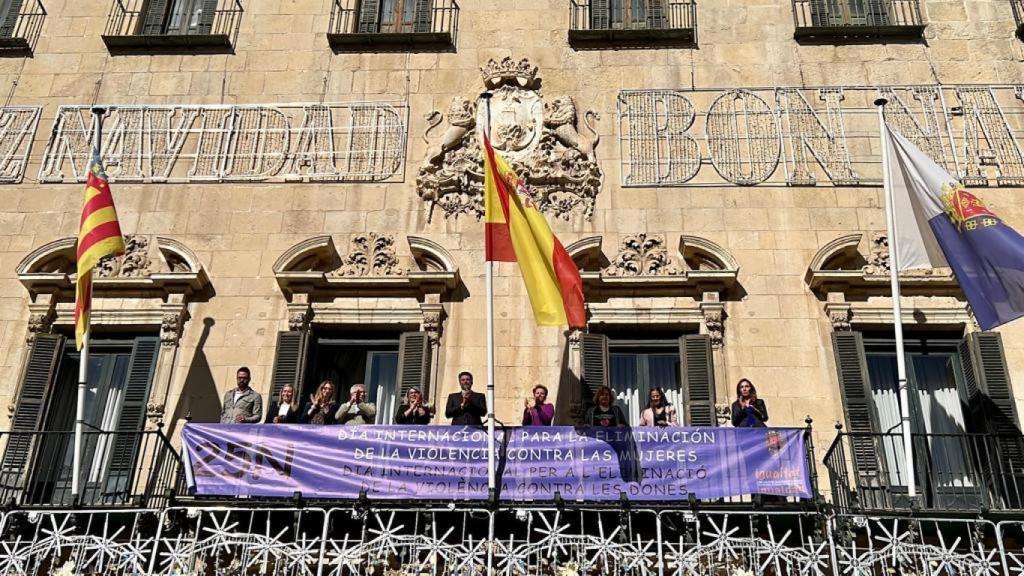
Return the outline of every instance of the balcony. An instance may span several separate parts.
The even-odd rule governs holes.
[[[336,52],[398,51],[454,51],[458,29],[459,7],[455,0],[334,0],[327,36],[331,48]]]
[[[794,37],[798,40],[828,42],[851,40],[874,40],[878,39],[911,40],[921,39],[925,28],[918,0],[793,0],[795,27]]]
[[[191,52],[205,52],[216,53],[231,52],[236,41],[243,11],[240,0],[114,0],[102,37],[109,50],[116,52],[187,50]]]
[[[908,496],[907,485],[911,475],[906,468],[902,435],[898,433],[840,433],[825,455],[825,463],[830,475],[833,503],[839,512],[870,513],[900,509],[977,515],[979,511],[1024,511],[1024,437],[1017,435],[969,434],[914,434],[912,438],[916,469],[912,475],[919,493],[913,502]]]
[[[15,56],[30,55],[34,50],[40,35],[43,22],[47,14],[40,0],[26,0],[22,2],[0,2],[0,56],[10,55]]]
[[[569,43],[575,48],[692,46],[696,44],[696,6],[694,0],[571,0],[570,25],[568,35]]]
[[[60,508],[78,506],[94,508],[155,507],[165,505],[168,494],[177,492],[180,482],[181,460],[162,431],[130,432],[117,432],[86,429],[83,435],[83,466],[79,497],[75,499],[71,493],[72,461],[74,432],[0,432],[0,444],[3,448],[3,458],[0,464],[0,506],[31,508]]]

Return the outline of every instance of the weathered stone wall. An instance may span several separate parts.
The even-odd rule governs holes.
[[[24,359],[29,299],[14,273],[15,266],[32,248],[77,231],[82,185],[36,183],[39,164],[59,104],[249,104],[397,99],[409,101],[407,164],[400,182],[383,184],[256,183],[248,184],[113,184],[124,232],[175,237],[195,251],[207,269],[216,295],[192,307],[172,377],[169,412],[183,393],[193,405],[218,402],[240,364],[252,366],[257,390],[267,391],[277,330],[287,329],[287,309],[270,267],[285,249],[313,235],[332,234],[341,248],[356,233],[372,231],[429,237],[455,254],[469,297],[450,307],[442,338],[440,377],[445,392],[454,391],[457,371],[471,369],[482,386],[485,369],[484,327],[483,226],[473,218],[427,220],[426,208],[413,187],[425,151],[426,112],[447,109],[452,96],[472,97],[482,89],[479,69],[489,58],[527,58],[538,67],[545,96],[566,94],[601,115],[597,156],[605,175],[592,220],[552,221],[565,245],[584,237],[603,235],[605,250],[613,250],[623,235],[640,232],[665,235],[671,245],[682,233],[706,237],[728,250],[739,261],[743,300],[726,302],[725,384],[749,376],[768,402],[775,425],[800,425],[808,413],[817,420],[817,445],[823,449],[832,438],[831,423],[842,416],[831,349],[829,319],[803,279],[812,255],[842,233],[884,230],[882,191],[877,187],[742,187],[718,184],[678,188],[622,187],[616,113],[619,90],[658,88],[680,89],[901,84],[1024,83],[1024,45],[1014,37],[1015,25],[1008,0],[922,0],[928,27],[923,42],[801,45],[794,41],[792,9],[789,0],[718,0],[698,4],[698,46],[690,49],[573,50],[567,43],[569,4],[564,0],[482,0],[463,3],[455,52],[332,54],[325,37],[332,0],[247,0],[234,54],[192,55],[110,55],[101,39],[111,0],[47,0],[47,18],[34,57],[0,59],[0,82],[9,103],[44,107],[23,184],[0,186],[0,364],[6,376],[0,390],[0,406],[11,401]],[[534,328],[517,270],[500,264],[495,284],[499,419],[514,422],[527,389],[533,384],[559,382],[566,338],[558,328]],[[978,192],[1009,224],[1024,228],[1021,189],[989,187]],[[1024,326],[1003,330],[1017,396],[1024,400]],[[206,319],[213,320],[201,349],[197,349]]]

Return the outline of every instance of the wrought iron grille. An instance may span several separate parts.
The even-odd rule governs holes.
[[[694,0],[570,0],[570,42],[581,43],[592,41],[656,41],[680,40],[695,43],[696,33],[696,4]]]
[[[22,2],[8,2],[0,5],[0,53],[7,52],[21,52],[30,53],[34,50],[39,38],[43,23],[47,14],[41,0],[26,0]]]
[[[903,458],[903,442],[901,433],[857,433],[841,432],[826,453],[825,463],[830,475],[833,501],[838,510],[889,510],[914,506],[935,511],[1024,510],[1024,437],[1016,435],[968,434],[913,434],[912,439],[915,456],[915,470],[908,471]],[[912,477],[918,489],[919,499],[912,503],[907,497],[907,484]]]
[[[240,0],[167,0],[154,2],[145,0],[113,0],[103,37],[109,48],[196,46],[231,49],[237,40],[243,8]]]
[[[330,45],[337,50],[355,49],[364,50],[390,46],[412,47],[417,46],[434,46],[440,48],[449,48],[455,45],[458,27],[459,6],[455,0],[334,0],[328,34]]]
[[[923,32],[925,26],[920,9],[919,0],[793,0],[793,6],[797,38],[831,37],[840,36],[900,36],[919,37]]]
[[[28,507],[84,506],[89,507],[158,507],[166,504],[167,495],[178,491],[181,478],[181,460],[165,435],[160,431],[129,432],[92,430],[83,432],[84,465],[80,479],[80,493],[77,499],[71,494],[73,432],[2,432],[0,438],[4,454],[0,470],[0,503]]]
[[[1017,26],[1017,33],[1018,37],[1024,39],[1024,0],[1011,0],[1011,4]]]

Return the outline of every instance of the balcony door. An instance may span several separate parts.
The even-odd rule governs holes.
[[[810,8],[812,25],[818,27],[853,26],[885,26],[890,24],[891,20],[887,5],[890,0],[810,0]]]
[[[368,401],[375,403],[377,410],[377,424],[391,424],[393,416],[401,400],[398,388],[399,335],[395,334],[392,338],[385,335],[361,337],[334,337],[329,335],[318,337],[312,350],[310,374],[307,378],[301,398],[305,401],[322,380],[329,379],[336,385],[338,403],[346,402],[349,398],[351,386],[362,382],[366,387]]]
[[[84,503],[112,503],[127,501],[135,468],[136,453],[141,442],[141,431],[159,344],[156,337],[141,337],[136,339],[98,340],[91,342],[84,408],[84,424],[81,485]],[[73,432],[75,423],[80,355],[72,346],[67,346],[59,363],[47,411],[43,420],[42,439],[39,443],[30,482],[29,501],[36,503],[70,504],[73,466]]]
[[[208,35],[212,33],[217,9],[218,0],[148,0],[143,11],[145,15],[142,21],[142,34],[149,35]]]
[[[361,33],[379,33],[383,34],[400,33],[424,33],[432,31],[433,9],[433,0],[362,0],[359,10],[358,27],[357,31]]]
[[[0,37],[9,38],[16,37],[18,19],[24,0],[0,0]]]
[[[929,477],[925,479],[931,486],[936,499],[975,492],[974,480],[976,476],[969,458],[970,447],[966,445],[964,436],[968,431],[968,419],[965,413],[967,397],[957,339],[935,339],[907,338],[905,343],[912,432],[916,435],[915,448],[927,449]],[[901,430],[901,406],[899,400],[895,346],[893,340],[865,338],[864,344],[872,393],[872,404],[878,419],[879,431],[892,433],[883,439],[884,456],[891,486],[905,488],[909,474],[903,460],[903,448],[899,434]]]
[[[604,29],[660,29],[666,27],[665,4],[666,0],[591,0],[591,29],[599,30]]]
[[[618,341],[612,340],[609,344],[609,382],[632,425],[639,425],[641,412],[647,407],[650,390],[656,388],[664,389],[667,400],[676,408],[677,416],[683,412],[680,358],[677,340],[641,342]]]

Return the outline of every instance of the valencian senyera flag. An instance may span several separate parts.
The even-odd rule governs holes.
[[[1024,237],[1007,225],[955,179],[904,137],[887,127],[883,138],[888,138],[889,180],[893,194],[893,212],[896,230],[898,266],[900,271],[926,268],[951,267],[978,323],[983,330],[988,330],[1024,315]]]
[[[496,153],[485,135],[484,142],[486,248],[486,261],[518,262],[538,325],[567,325],[571,327],[584,327],[586,323],[581,279],[578,268],[561,243],[554,235],[544,217],[531,201],[524,181],[517,176],[505,160]]]
[[[94,150],[90,163],[87,177],[77,245],[77,273],[75,310],[76,346],[81,349],[84,335],[89,324],[92,292],[92,270],[102,257],[113,255],[119,255],[125,253],[125,247],[106,173],[103,168],[99,153]]]

